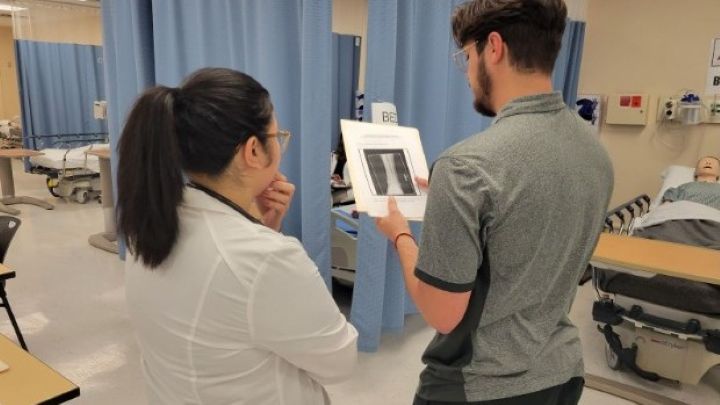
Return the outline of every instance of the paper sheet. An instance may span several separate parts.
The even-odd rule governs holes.
[[[365,212],[372,217],[382,217],[387,215],[388,196],[394,196],[400,210],[409,220],[422,220],[426,205],[427,197],[426,190],[421,190],[416,181],[417,177],[428,179],[429,172],[418,130],[414,128],[373,124],[347,120],[341,120],[341,125],[349,169],[358,212]]]

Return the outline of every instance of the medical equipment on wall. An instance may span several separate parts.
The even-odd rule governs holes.
[[[608,97],[606,120],[606,124],[625,125],[646,125],[647,121],[649,96],[646,94],[633,93],[631,94],[613,94]]]
[[[107,119],[107,102],[105,101],[94,101],[93,108],[93,114],[94,118],[99,120],[103,120]]]
[[[712,124],[720,124],[720,99],[716,96],[708,96],[706,100],[702,97],[693,91],[685,91],[681,94],[667,97],[660,97],[658,107],[658,121],[670,123],[670,122],[685,125],[697,125],[705,123]]]
[[[708,114],[706,122],[710,124],[720,124],[720,96],[714,95],[711,100],[707,103],[708,107]]]
[[[701,123],[702,115],[702,105],[700,99],[700,97],[692,93],[686,93],[681,98],[677,106],[678,113],[677,114],[679,121],[686,125],[697,125]]]
[[[673,121],[677,119],[677,115],[678,101],[676,98],[666,98],[664,99],[660,98],[659,109],[660,113],[659,120],[662,121]]]
[[[659,105],[659,114],[658,119],[662,122],[674,122],[685,125],[699,125],[702,121],[702,113],[703,105],[699,96],[691,92],[685,92],[683,95],[660,98]]]

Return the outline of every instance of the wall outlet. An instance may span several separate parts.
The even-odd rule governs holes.
[[[706,123],[716,124],[720,124],[720,100],[718,101],[711,101],[708,105],[708,111],[707,116]]]
[[[658,122],[669,121],[673,121],[677,119],[677,115],[678,99],[671,97],[659,97],[658,102]]]

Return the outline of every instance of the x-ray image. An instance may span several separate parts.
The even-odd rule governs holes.
[[[406,152],[402,149],[363,149],[366,165],[365,169],[369,173],[368,177],[371,181],[370,187],[373,194],[377,196],[414,196],[418,194],[413,182],[413,175],[406,156]]]
[[[366,213],[371,217],[385,217],[388,212],[388,196],[397,197],[398,209],[410,220],[423,220],[428,195],[416,185],[415,177],[428,178],[429,173],[418,129],[393,125],[375,124],[341,119],[341,126],[346,153],[348,169],[352,182],[357,211]]]

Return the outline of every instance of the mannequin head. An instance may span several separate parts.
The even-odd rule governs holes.
[[[717,157],[711,156],[705,156],[699,160],[696,166],[695,171],[695,180],[699,182],[717,182],[720,178],[720,161]]]

